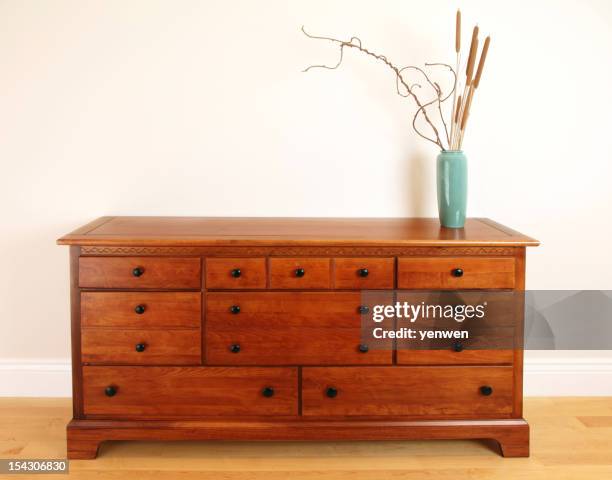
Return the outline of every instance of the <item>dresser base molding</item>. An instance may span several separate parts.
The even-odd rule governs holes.
[[[524,419],[484,420],[393,421],[387,420],[288,421],[210,420],[144,421],[94,420],[73,420],[67,426],[67,455],[69,459],[91,459],[96,458],[100,444],[105,441],[140,441],[153,440],[162,441],[199,440],[236,441],[356,441],[379,440],[422,440],[489,439],[498,442],[503,457],[529,457],[529,426]]]

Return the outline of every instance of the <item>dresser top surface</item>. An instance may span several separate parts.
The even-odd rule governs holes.
[[[452,245],[457,246],[538,246],[538,241],[488,219],[480,218],[467,219],[464,229],[442,228],[436,218],[259,218],[195,217],[112,216],[100,218],[60,238],[57,244],[64,245],[98,246],[119,245],[165,246],[274,245],[309,245],[436,246]]]

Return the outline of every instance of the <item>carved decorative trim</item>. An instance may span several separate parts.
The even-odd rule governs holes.
[[[476,255],[499,256],[513,256],[516,251],[515,247],[375,247],[329,246],[283,246],[279,247],[271,246],[267,247],[219,246],[190,247],[142,246],[82,246],[81,255],[112,255],[116,256],[127,255],[190,255],[195,256],[204,255],[214,255],[227,256],[232,255],[255,256],[457,256]]]
[[[201,247],[156,247],[134,246],[125,247],[123,246],[83,246],[81,249],[81,255],[169,255],[197,255],[201,254]]]

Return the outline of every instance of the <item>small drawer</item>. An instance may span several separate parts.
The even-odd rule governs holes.
[[[392,289],[394,286],[394,258],[336,258],[334,261],[334,287],[337,289]]]
[[[206,261],[206,289],[266,289],[266,258],[208,258]]]
[[[328,289],[331,287],[330,272],[331,259],[327,258],[270,258],[270,288],[275,289]]]
[[[512,289],[515,285],[515,262],[513,258],[471,257],[438,257],[434,258],[398,258],[398,288],[443,290],[448,289]]]
[[[81,292],[81,323],[83,327],[117,327],[140,328],[157,328],[162,327],[199,328],[201,321],[201,292]]]
[[[302,374],[302,407],[304,416],[402,416],[434,418],[476,418],[489,416],[510,417],[513,406],[513,368],[509,366],[487,367],[441,367],[304,367]]]
[[[79,257],[79,286],[85,288],[124,288],[131,289],[150,288],[173,289],[201,289],[201,263],[199,258],[139,257]]]
[[[83,391],[84,413],[101,417],[157,419],[172,417],[242,416],[249,415],[265,416],[282,415],[296,415],[298,411],[298,391],[297,368],[184,367],[116,367],[84,366],[83,371]]]
[[[161,365],[186,365],[201,364],[201,336],[200,329],[178,330],[132,330],[97,328],[84,328],[81,332],[81,355],[83,363],[108,364]]]

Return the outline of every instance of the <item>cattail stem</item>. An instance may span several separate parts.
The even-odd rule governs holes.
[[[478,46],[478,37],[479,27],[475,25],[473,31],[470,49],[466,71],[466,85],[471,85],[472,81],[474,68]]]
[[[456,134],[456,125],[455,120],[457,109],[457,104],[456,100],[457,98],[458,76],[460,65],[461,36],[461,12],[459,8],[456,13],[456,33],[455,40],[456,62],[456,72],[454,85],[453,98],[453,105],[451,115],[451,137],[449,143],[449,149],[452,149],[453,142]]]
[[[468,120],[473,97],[475,88],[471,87],[467,100],[466,99],[464,110],[462,116],[460,128],[461,135],[460,135],[458,148],[460,149],[462,145],[463,138]]]
[[[459,9],[458,8],[456,15],[456,29],[455,50],[458,55],[461,49],[461,13]]]
[[[490,36],[487,36],[485,40],[483,48],[481,54],[474,82],[474,88],[478,88],[482,74],[485,62],[489,47],[490,41]]]
[[[457,133],[455,141],[454,148],[457,149],[459,145],[459,141],[461,134],[461,121],[463,117],[469,94],[472,89],[469,85],[465,84],[463,93],[461,97],[461,102],[459,105],[459,109],[457,113]]]
[[[460,83],[456,75],[453,96],[453,103],[451,117],[451,134],[449,144],[449,149],[454,150],[461,149],[475,91],[479,86],[490,44],[490,36],[486,36],[476,70],[475,68],[478,52],[478,43],[479,27],[476,25],[473,29],[465,72],[466,78],[462,94],[458,94],[457,90]],[[461,11],[458,9],[456,14],[455,49],[457,56],[457,72],[459,72],[460,64],[461,36]]]
[[[462,97],[460,93],[456,102],[453,107],[453,115],[451,121],[452,126],[453,130],[453,134],[451,138],[451,142],[449,148],[452,150],[455,144],[459,126],[458,123],[460,109],[462,101]]]
[[[458,75],[455,75],[454,89],[453,94],[453,102],[451,116],[451,136],[449,144],[449,149],[452,149],[452,144],[454,139],[456,127],[455,129],[455,118],[457,111],[458,106],[461,102],[456,102],[457,98],[458,80]],[[460,54],[458,51],[456,62],[456,72],[460,71],[459,70],[460,62]],[[459,95],[459,99],[462,97]]]

